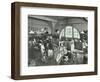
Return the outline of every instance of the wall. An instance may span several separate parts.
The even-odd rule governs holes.
[[[62,31],[62,29],[63,29],[67,26],[71,26],[75,28],[80,32],[84,30],[87,30],[87,24],[88,26],[87,22],[88,23],[87,21],[83,21],[85,20],[81,18],[68,18],[68,19],[60,21],[59,20],[55,26],[55,29],[59,29],[57,30]]]
[[[36,31],[39,30],[44,29],[42,28],[47,28],[50,34],[51,32],[51,28],[48,21],[41,20],[34,18],[29,17],[28,19],[28,23],[29,31],[32,30]]]
[[[73,26],[75,28],[80,32],[84,31],[82,30],[87,30],[87,29],[88,25],[87,27],[88,23],[87,25],[88,21],[83,20],[85,19],[79,18],[70,18],[72,19],[68,19],[68,24]]]
[[[10,79],[10,72],[11,68],[10,67],[11,63],[10,59],[11,61],[11,2],[16,1],[14,0],[1,0],[0,3],[0,11],[1,9],[0,16],[0,82],[17,82],[14,80]],[[28,2],[28,1],[32,2],[45,3],[60,4],[78,5],[96,6],[98,6],[99,7],[98,18],[98,22],[100,22],[100,4],[100,0],[15,0],[18,1],[24,1]],[[29,82],[54,82],[52,81],[57,82],[81,82],[79,81],[84,82],[100,82],[100,70],[99,71],[99,75],[87,76],[71,77],[55,78],[45,79],[29,80],[28,81]],[[98,62],[100,62],[100,50],[98,50],[98,60],[99,58]],[[100,28],[98,28],[98,35],[100,35]],[[98,49],[100,49],[100,43],[98,43]],[[22,82],[28,82],[26,81],[28,80],[23,80]],[[100,69],[100,64],[99,63],[98,69]],[[100,42],[100,38],[98,38],[98,42]],[[100,24],[97,26],[100,27]],[[20,82],[22,81],[18,81]]]
[[[35,18],[35,17],[28,17],[28,27],[29,27],[29,32],[30,30],[40,30],[46,27],[48,29],[49,33],[53,32],[52,33],[57,33],[55,31],[56,29],[59,30],[61,33],[62,29],[64,29],[66,26],[71,26],[77,29],[79,32],[82,32],[83,30],[87,30],[87,27],[89,27],[87,26],[88,25],[87,23],[88,23],[88,20],[86,21],[86,20],[84,20],[83,18],[79,18],[77,17],[77,18],[76,17],[74,18],[72,17],[72,18],[67,18],[67,17],[65,19],[61,19],[61,20],[55,19],[55,21],[53,21],[54,19],[52,19],[51,17],[43,17],[43,16],[40,16],[40,17],[39,16],[35,16],[39,18]],[[55,21],[57,21],[56,23]],[[42,20],[45,19],[45,20]],[[49,19],[50,19],[50,20]],[[49,21],[48,20],[49,20]],[[52,31],[51,31],[52,30]]]

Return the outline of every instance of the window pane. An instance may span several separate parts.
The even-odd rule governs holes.
[[[80,35],[77,29],[74,28],[74,38],[80,38]]]
[[[72,27],[71,26],[67,26],[65,29],[65,37],[72,38]]]
[[[62,30],[60,34],[60,39],[61,37],[72,38],[80,38],[80,35],[77,29],[72,27],[73,26],[68,26],[63,29]]]

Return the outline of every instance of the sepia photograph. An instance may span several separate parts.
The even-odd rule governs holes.
[[[53,16],[39,15],[35,15],[29,14],[28,17],[28,65],[29,67],[34,66],[45,66],[62,65],[75,65],[84,64],[88,64],[88,17],[78,17],[60,16]]]

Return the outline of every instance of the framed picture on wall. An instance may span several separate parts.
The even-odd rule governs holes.
[[[85,6],[67,5],[55,4],[51,4],[31,3],[19,2],[15,2],[11,4],[11,12],[12,10],[11,17],[11,38],[12,36],[11,45],[11,78],[14,79],[18,80],[23,79],[28,79],[47,78],[62,77],[75,76],[92,75],[96,75],[97,73],[97,7]]]

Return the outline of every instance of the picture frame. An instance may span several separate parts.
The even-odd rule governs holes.
[[[97,49],[98,51],[97,44],[98,46],[97,37],[98,37],[97,32],[98,32],[97,25],[97,7],[87,6],[68,5],[54,4],[33,3],[23,2],[13,2],[11,5],[11,78],[17,80],[29,79],[48,78],[63,77],[76,76],[93,75],[97,75],[97,58],[98,60],[97,53]],[[85,61],[86,63],[85,65],[82,60],[82,63],[79,62],[75,63],[74,56],[72,58],[71,62],[69,63],[66,62],[71,58],[68,56],[62,55],[58,57],[58,54],[62,52],[58,52],[56,57],[55,58],[57,65],[53,63],[49,63],[48,62],[51,55],[46,59],[44,55],[40,57],[44,57],[43,61],[39,62],[41,63],[42,64],[37,64],[38,61],[43,59],[39,59],[36,63],[36,59],[40,58],[38,55],[38,50],[35,54],[37,55],[36,58],[31,59],[28,54],[32,53],[32,58],[35,51],[34,48],[41,49],[41,54],[42,52],[42,46],[40,45],[44,44],[44,43],[40,36],[44,33],[46,33],[46,37],[47,35],[53,40],[54,40],[51,45],[56,42],[57,44],[57,40],[59,41],[58,43],[62,42],[71,41],[72,41],[73,38],[74,44],[74,45],[78,45],[77,47],[82,44],[82,49],[76,48],[80,51],[79,52],[74,49],[74,51],[71,50],[73,50],[72,48],[68,49],[66,47],[67,53],[69,52],[71,52],[75,55],[76,52],[78,58],[78,55],[80,55],[81,50],[83,55],[85,54],[85,52],[83,46],[83,41],[81,34],[84,33],[85,35],[85,30],[86,32],[88,37],[84,36],[82,36],[86,38],[85,41],[86,42],[88,47],[85,46],[85,50],[87,49],[86,55],[87,54],[88,54]],[[66,30],[61,29],[61,27],[63,27],[64,20],[68,22],[64,25],[68,25],[68,28],[72,28],[68,35],[68,30],[69,29],[65,28]],[[52,51],[54,56],[55,55],[54,52],[55,50],[53,45],[53,49],[50,53],[48,47],[45,47],[45,54],[47,49],[48,56]],[[31,43],[32,42],[36,42],[39,46],[39,47],[35,45],[35,47],[33,48],[29,48]],[[82,30],[78,33],[73,27],[76,27],[74,26],[82,28],[78,31]],[[58,33],[59,35],[59,37],[58,39],[56,38],[55,40],[54,35]],[[43,27],[52,28],[47,31],[49,32],[43,32],[47,29]],[[62,45],[65,46],[65,44],[60,44],[59,43],[57,47],[60,45],[60,48]],[[37,37],[37,35],[39,39],[39,43],[36,38],[33,38]],[[77,44],[75,42],[75,41],[81,41]],[[59,33],[59,29],[63,30],[61,32],[60,30],[60,35]],[[57,27],[56,25],[57,22],[59,22]],[[61,59],[61,57],[65,58],[66,59]],[[79,24],[80,20],[82,24]],[[76,36],[74,32],[74,30],[76,32]],[[81,29],[83,28],[86,29],[86,30]],[[34,37],[35,33],[36,31],[36,36],[35,35]],[[60,62],[63,61],[63,64]],[[85,27],[83,26],[81,25],[85,25]],[[34,35],[30,35],[33,33]],[[65,34],[64,36],[63,34],[64,32]],[[85,56],[81,56],[84,58]],[[45,63],[42,63],[40,62],[44,62]],[[72,24],[72,27],[69,27],[71,26]],[[31,38],[32,40],[32,41],[30,40]],[[75,60],[77,61],[79,59]],[[79,22],[74,22],[77,21]],[[32,49],[31,51],[29,50]],[[41,28],[41,32],[40,30]],[[86,61],[87,59],[87,63]]]

